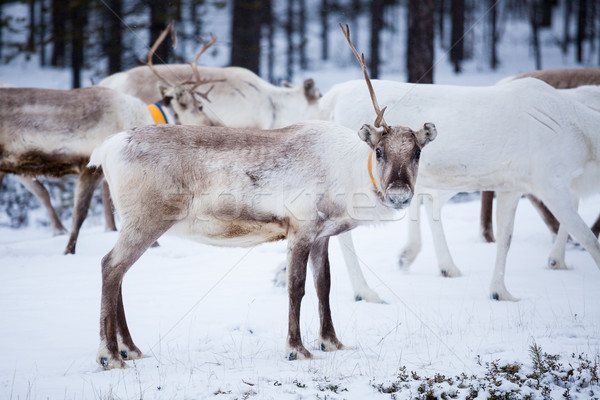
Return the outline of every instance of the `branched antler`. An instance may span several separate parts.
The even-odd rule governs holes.
[[[174,26],[174,21],[171,22],[159,36],[151,48],[148,56],[148,60],[147,64],[150,68],[153,73],[162,81],[168,85],[173,87],[173,84],[166,79],[157,72],[153,65],[152,59],[154,54],[156,50],[159,46],[164,40],[169,32],[170,31],[172,32],[173,42],[173,47],[175,47],[176,41],[176,36]]]
[[[350,38],[350,32],[348,24],[346,24],[346,28],[340,23],[339,25],[347,40],[350,47],[360,64],[362,68],[365,79],[377,117],[374,123],[374,127],[383,127],[386,132],[389,131],[389,127],[385,121],[383,115],[387,107],[380,109],[375,93],[368,74],[364,56],[364,52],[361,56],[353,45]]]
[[[198,52],[193,61],[194,62],[189,63],[193,73],[194,79],[175,84],[159,74],[152,62],[152,58],[156,50],[162,43],[170,31],[173,37],[174,48],[177,40],[174,25],[174,21],[172,21],[159,36],[151,48],[148,56],[148,60],[147,64],[151,70],[158,78],[169,86],[173,87],[179,85],[191,85],[190,92],[200,96],[208,101],[208,95],[214,87],[214,84],[205,92],[196,91],[195,89],[200,86],[206,84],[226,81],[223,79],[203,80],[200,75],[197,65],[198,60],[202,54],[212,46],[216,42],[217,38],[216,36],[211,34],[211,39],[208,43],[202,38],[200,38],[203,44],[202,49]]]
[[[196,81],[191,82],[187,82],[193,85],[190,90],[193,91],[199,86],[208,83],[223,82],[225,79],[207,80],[203,80],[200,75],[197,64],[198,60],[203,53],[207,50],[216,42],[217,38],[215,35],[211,34],[211,39],[208,43],[202,38],[200,38],[203,44],[202,48],[197,54],[194,59],[192,63],[188,63],[191,67]],[[205,92],[194,91],[195,93],[208,100],[208,95],[215,85],[213,85]]]

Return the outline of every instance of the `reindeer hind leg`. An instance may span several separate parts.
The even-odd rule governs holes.
[[[56,236],[67,233],[67,232],[51,203],[49,194],[45,187],[35,178],[16,175],[17,178],[29,191],[35,195],[45,208],[50,218],[53,229],[53,234]]]
[[[67,246],[63,254],[75,254],[75,249],[80,229],[88,213],[94,190],[102,178],[103,176],[101,170],[94,170],[83,167],[82,171],[79,176],[77,184],[73,216],[73,222],[71,232]]]
[[[173,225],[174,221],[147,221],[125,224],[114,247],[102,260],[102,288],[100,330],[100,346],[98,351],[97,360],[104,369],[125,368],[124,358],[130,359],[141,358],[142,353],[132,340],[126,321],[122,298],[122,281],[125,274],[133,264],[151,245],[156,240]],[[144,227],[140,232],[140,227]]]

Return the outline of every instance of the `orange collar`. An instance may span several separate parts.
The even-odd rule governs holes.
[[[377,186],[374,178],[372,172],[372,163],[373,151],[371,151],[368,158],[368,170],[369,176],[375,188],[377,188]]]
[[[167,119],[161,107],[158,103],[154,103],[152,104],[148,104],[147,106],[151,114],[154,119],[156,124],[167,124]]]

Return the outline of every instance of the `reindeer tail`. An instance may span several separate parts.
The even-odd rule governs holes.
[[[129,134],[125,131],[108,137],[101,145],[94,149],[90,157],[90,159],[87,165],[88,168],[97,168],[106,165],[106,162],[109,157],[118,154],[120,149],[124,143],[123,141]]]

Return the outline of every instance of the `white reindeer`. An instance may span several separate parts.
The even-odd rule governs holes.
[[[600,68],[579,68],[575,69],[539,70],[508,77],[497,83],[502,84],[518,79],[529,77],[539,79],[558,89],[568,89],[586,85],[600,85]],[[487,191],[481,192],[481,203],[480,230],[481,234],[485,241],[490,242],[494,242],[492,216],[493,192]],[[557,235],[559,227],[559,223],[549,210],[545,207],[543,203],[533,196],[528,194],[527,196],[535,207],[552,233]],[[554,269],[559,269],[566,268],[565,264],[560,262],[561,260],[551,256],[549,262],[550,267]],[[599,216],[591,228],[597,238],[600,233],[600,218]],[[564,254],[562,258],[564,261]]]
[[[388,105],[388,118],[396,123],[413,124],[417,120],[435,118],[436,124],[444,135],[423,154],[415,195],[422,195],[428,214],[441,273],[447,277],[461,274],[449,254],[438,210],[447,198],[459,191],[496,190],[498,199],[498,242],[496,264],[491,285],[491,297],[500,300],[516,300],[505,287],[504,276],[507,252],[510,244],[516,207],[521,193],[532,193],[543,201],[566,229],[584,246],[600,267],[600,244],[576,212],[576,197],[598,188],[600,148],[598,144],[597,127],[600,123],[600,88],[591,86],[559,91],[536,79],[527,78],[502,85],[481,88],[438,85],[423,85],[384,81],[373,81],[378,97]],[[353,128],[372,116],[363,99],[366,93],[359,80],[336,85],[320,102],[333,121]],[[402,253],[400,263],[407,265],[411,264],[421,249],[418,219],[411,218],[409,243]],[[419,200],[411,204],[411,216],[418,216]]]
[[[203,99],[202,110],[210,119],[218,121],[220,125],[231,127],[270,129],[278,128],[308,119],[319,119],[320,115],[318,101],[321,96],[312,79],[306,79],[302,87],[294,87],[287,83],[282,87],[275,86],[265,81],[249,70],[237,67],[215,68],[198,66],[193,62],[194,71],[186,64],[170,64],[156,65],[151,69],[146,66],[137,67],[130,70],[112,75],[100,82],[100,86],[108,87],[137,97],[150,104],[162,99],[158,88],[162,88],[162,93],[169,97],[176,98],[184,107],[174,103],[174,111],[178,114],[185,111],[192,102],[186,82],[195,82],[201,79],[215,82],[206,92],[210,94],[210,100]],[[184,82],[168,89],[164,86],[164,82]]]
[[[433,124],[426,124],[418,133],[401,126],[388,127],[379,111],[375,126],[364,125],[358,132],[324,121],[310,121],[275,130],[181,126],[150,126],[133,129],[111,137],[91,155],[90,166],[102,167],[112,192],[115,206],[122,219],[122,227],[116,245],[102,260],[102,299],[100,325],[101,342],[97,360],[105,369],[126,367],[125,359],[137,359],[143,355],[133,342],[126,323],[122,299],[122,280],[126,272],[154,241],[167,231],[185,235],[205,243],[224,246],[252,246],[263,242],[288,239],[289,319],[286,356],[290,359],[311,359],[311,354],[302,343],[299,326],[300,306],[304,291],[307,263],[310,257],[319,303],[320,323],[319,348],[324,351],[343,349],[333,327],[329,303],[330,279],[328,253],[329,237],[361,225],[389,219],[395,210],[407,207],[412,198],[421,149],[437,135]]]

